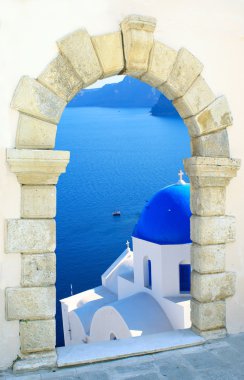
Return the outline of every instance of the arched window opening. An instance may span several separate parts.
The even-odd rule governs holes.
[[[152,288],[152,267],[151,260],[146,257],[145,259],[144,257],[144,286],[150,289]]]
[[[190,293],[191,287],[191,265],[188,263],[184,261],[182,261],[179,265],[179,277],[180,289],[180,293]]]
[[[113,333],[111,333],[110,336],[110,340],[117,340],[117,338],[115,334]]]
[[[74,295],[80,294],[80,302],[76,309],[83,307],[82,293],[101,283],[101,276],[118,257],[118,249],[123,246],[138,220],[144,201],[162,187],[162,176],[156,174],[161,172],[163,161],[165,169],[163,181],[171,183],[176,180],[176,172],[182,165],[182,158],[190,155],[189,137],[183,123],[170,101],[154,88],[129,76],[117,76],[93,85],[88,89],[82,89],[67,105],[58,128],[56,150],[71,150],[71,159],[66,175],[60,178],[58,185],[57,228],[57,301],[65,299],[67,305],[73,302],[69,289],[72,282]],[[152,262],[151,254],[143,251],[140,272],[140,282],[145,291],[151,292],[152,284],[157,292],[156,263]],[[64,307],[63,318],[59,302],[57,302],[57,347],[64,344],[62,324],[68,319],[68,313]],[[69,333],[64,336],[69,343]],[[161,150],[164,143],[166,148]],[[70,126],[72,122],[72,134]]]

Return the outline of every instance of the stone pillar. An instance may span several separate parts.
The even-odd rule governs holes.
[[[225,272],[225,244],[235,240],[235,221],[234,217],[225,215],[225,190],[231,178],[235,176],[240,166],[240,161],[228,158],[193,157],[188,159],[184,160],[185,169],[190,179],[191,185],[191,209],[192,213],[191,222],[191,232],[192,246],[191,251],[192,275],[192,292],[191,311],[192,329],[201,335],[207,338],[219,337],[226,333],[226,323],[225,300],[228,297],[233,295],[235,290],[235,274],[230,272]]]
[[[55,319],[56,297],[55,287],[56,277],[56,257],[54,252],[56,245],[56,228],[54,218],[56,214],[56,184],[60,174],[64,172],[69,161],[69,152],[45,150],[9,149],[7,153],[7,160],[11,170],[16,174],[21,187],[21,219],[6,220],[6,242],[5,247],[6,253],[21,253],[21,287],[11,288],[6,288],[6,320],[20,320],[20,359],[14,363],[14,371],[19,372],[56,366],[56,355],[55,348],[56,338]]]

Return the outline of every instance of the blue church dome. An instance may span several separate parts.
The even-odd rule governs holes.
[[[137,238],[162,245],[186,244],[191,242],[190,235],[190,218],[191,214],[190,207],[190,184],[181,180],[177,183],[166,187],[162,189],[152,197],[152,199],[146,204],[138,221],[135,227],[132,235]]]

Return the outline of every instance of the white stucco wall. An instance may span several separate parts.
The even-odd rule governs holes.
[[[1,92],[0,113],[0,354],[0,369],[9,366],[16,357],[18,350],[18,322],[6,322],[4,314],[4,290],[6,286],[18,286],[20,279],[20,256],[15,254],[9,255],[4,254],[4,219],[19,217],[20,190],[15,176],[9,172],[5,162],[5,148],[14,146],[17,121],[17,112],[10,110],[9,106],[13,92],[20,77],[25,74],[36,77],[53,57],[56,52],[55,40],[84,25],[91,34],[99,34],[117,30],[119,22],[128,14],[136,13],[154,16],[158,19],[156,38],[177,49],[184,45],[199,58],[205,66],[204,75],[208,83],[217,94],[226,94],[234,117],[234,127],[229,130],[232,157],[244,158],[243,142],[244,138],[244,108],[243,104],[244,84],[244,0],[197,0],[144,0],[92,0],[88,1],[72,0],[0,0],[0,88]],[[244,331],[244,235],[243,231],[244,221],[244,169],[242,166],[237,179],[233,180],[228,190],[227,199],[228,213],[237,216],[237,242],[227,247],[227,270],[238,271],[237,291],[234,297],[227,302],[227,326],[229,332]]]

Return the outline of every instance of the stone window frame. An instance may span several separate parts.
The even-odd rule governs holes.
[[[86,29],[80,29],[64,37],[57,42],[59,53],[36,79],[25,76],[20,79],[14,94],[11,105],[19,114],[15,149],[7,149],[7,160],[10,170],[15,173],[21,186],[21,219],[10,219],[6,221],[6,234],[5,253],[21,253],[21,287],[6,288],[6,319],[20,321],[20,359],[14,363],[14,370],[19,371],[31,368],[49,368],[56,365],[55,337],[55,283],[56,279],[55,256],[56,234],[54,218],[56,213],[56,185],[60,174],[65,172],[69,159],[69,151],[54,151],[57,124],[67,103],[81,88],[85,88],[99,79],[121,74],[133,76],[158,89],[173,103],[188,129],[191,140],[192,157],[184,160],[184,166],[191,183],[191,235],[192,293],[191,310],[192,330],[206,338],[226,335],[226,322],[225,299],[235,293],[235,273],[225,271],[225,244],[235,240],[235,217],[225,215],[225,195],[227,183],[236,175],[241,161],[230,157],[227,129],[232,123],[232,117],[225,96],[216,97],[201,75],[203,66],[199,60],[185,48],[181,48],[178,52],[153,38],[156,22],[154,18],[131,14],[122,21],[120,30],[108,34],[90,37]]]

